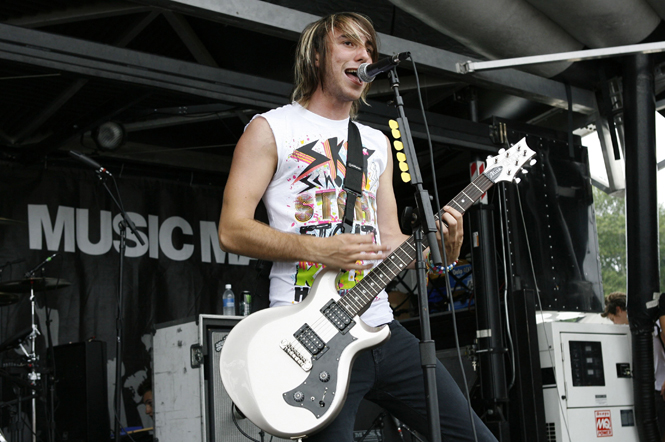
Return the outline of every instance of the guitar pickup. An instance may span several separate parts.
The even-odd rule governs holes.
[[[304,324],[298,331],[294,333],[294,337],[307,349],[314,359],[317,359],[327,351],[327,348],[322,340],[308,324]]]
[[[340,332],[342,334],[346,334],[355,324],[355,322],[349,314],[333,300],[330,300],[320,311]]]

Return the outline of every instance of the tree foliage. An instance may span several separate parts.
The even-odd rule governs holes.
[[[593,191],[599,248],[603,286],[605,295],[618,290],[625,293],[627,280],[626,238],[625,199],[609,195],[594,187]],[[664,240],[665,234],[665,207],[659,205],[658,209],[659,223],[659,252],[660,284],[662,290],[665,286],[665,244]]]
[[[594,187],[593,191],[600,259],[603,286],[605,294],[615,291],[626,291],[626,242],[625,219],[625,199],[614,197]]]

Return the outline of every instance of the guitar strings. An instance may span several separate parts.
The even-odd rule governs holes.
[[[347,310],[354,309],[348,312],[353,318],[370,299],[363,299],[368,297],[368,293],[374,298],[387,284],[384,279],[389,277],[388,272],[393,274],[391,280],[398,274],[393,271],[387,263],[395,264],[401,270],[411,263],[405,260],[412,257],[408,252],[415,252],[414,236],[412,236],[405,241],[381,263],[374,268],[348,292],[337,301]],[[481,187],[491,187],[493,183],[485,174],[481,174],[467,186],[454,198],[447,204],[451,206],[455,205],[461,213],[465,212],[467,207],[480,197],[484,192]],[[325,345],[339,332],[338,328],[323,314],[311,324],[307,324],[311,329]],[[304,354],[312,354],[294,335],[289,344]],[[435,216],[435,220],[441,220],[442,209]],[[374,288],[377,284],[382,288],[374,293]],[[397,265],[394,260],[400,261]],[[411,250],[404,250],[406,248]]]
[[[370,297],[375,297],[387,284],[385,280],[387,277],[391,281],[398,273],[393,272],[388,264],[382,262],[365,276],[360,282],[338,301],[348,311],[347,305],[354,308],[356,310],[348,313],[354,316],[363,308],[363,297],[365,302],[371,302]],[[325,345],[339,332],[338,328],[333,324],[323,315],[315,321],[308,325],[311,329]],[[398,268],[403,269],[410,263],[405,260],[412,257],[404,248],[410,248],[412,253],[416,251],[411,237],[405,241],[387,258],[386,263],[390,262],[399,261],[396,265]],[[290,343],[293,347],[311,354],[300,342],[295,336]],[[381,288],[378,290],[374,290],[377,285]],[[386,271],[392,273],[392,278]],[[354,292],[361,293],[361,295],[354,294]]]

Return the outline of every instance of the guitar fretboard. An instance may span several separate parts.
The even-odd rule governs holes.
[[[412,235],[361,280],[338,302],[350,315],[355,316],[371,303],[378,293],[416,258],[415,237]],[[463,214],[476,201],[495,183],[482,173],[468,185],[446,205],[454,208]],[[423,242],[424,249],[429,245],[426,236]],[[441,210],[435,218],[439,220]]]

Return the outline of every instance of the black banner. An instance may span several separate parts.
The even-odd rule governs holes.
[[[27,272],[57,252],[35,275],[68,286],[36,293],[39,332],[37,352],[45,365],[48,331],[53,345],[97,339],[107,343],[109,394],[111,399],[115,375],[116,312],[118,303],[120,266],[120,212],[104,185],[108,186],[116,198],[120,195],[124,208],[134,222],[145,244],[139,244],[134,234],[128,231],[123,270],[124,322],[123,382],[125,407],[128,425],[138,425],[138,410],[131,403],[140,399],[134,390],[145,377],[150,366],[151,334],[155,324],[195,317],[202,313],[221,314],[221,296],[225,283],[231,283],[237,295],[243,290],[251,290],[260,303],[268,294],[257,293],[258,274],[253,261],[241,256],[221,252],[217,238],[217,229],[223,191],[222,185],[202,185],[174,180],[129,175],[114,171],[115,181],[109,178],[102,182],[94,171],[60,167],[25,167],[14,164],[0,164],[0,265],[2,269],[0,288],[21,285]],[[28,292],[19,295],[18,302],[0,307],[0,342],[4,342],[31,324],[31,302]],[[21,361],[20,348],[0,353],[2,360]],[[47,309],[51,327],[46,328]]]

